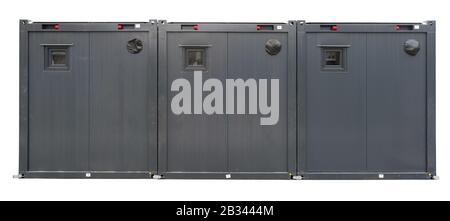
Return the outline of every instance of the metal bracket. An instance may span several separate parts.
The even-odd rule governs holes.
[[[32,21],[30,20],[24,19],[22,19],[21,18],[20,23],[24,25],[31,24],[32,24]]]
[[[24,175],[22,174],[15,174],[17,175],[13,175],[14,180],[15,179],[19,179],[24,178]]]
[[[50,44],[42,43],[44,44],[40,44],[40,46],[73,46],[74,44],[73,43],[61,44]]]
[[[433,25],[434,21],[430,20],[425,21],[423,23],[427,25]]]
[[[321,47],[332,48],[348,48],[352,46],[350,45],[326,45],[318,44],[317,47]]]
[[[300,175],[298,176],[292,176],[292,179],[295,180],[302,180],[303,178],[304,177]]]
[[[162,175],[161,175],[156,174],[151,177],[154,179],[162,179]]]
[[[204,45],[194,44],[192,45],[180,44],[177,46],[182,47],[184,47],[189,48],[187,47],[201,48],[205,48],[212,47],[212,45],[208,44]]]

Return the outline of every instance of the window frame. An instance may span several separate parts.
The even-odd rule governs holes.
[[[71,58],[70,53],[70,47],[66,45],[46,45],[44,51],[44,56],[45,56],[44,60],[45,64],[44,67],[46,71],[69,71],[70,69]],[[60,54],[64,53],[65,58],[64,59],[64,63],[60,64],[53,63],[54,59],[53,60],[54,53],[60,53]]]
[[[184,69],[187,70],[206,70],[207,68],[208,63],[207,58],[207,47],[185,47],[183,48],[184,64]],[[189,64],[189,53],[192,52],[198,52],[199,50],[202,54],[202,58],[203,64],[201,65],[194,66]]]
[[[322,71],[326,71],[343,72],[347,71],[347,55],[346,48],[344,47],[322,47],[321,50],[321,63],[320,61],[321,69]],[[339,56],[338,60],[339,64],[337,65],[331,65],[327,64],[327,56],[328,52],[338,52]]]

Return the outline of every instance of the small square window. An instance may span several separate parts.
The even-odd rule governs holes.
[[[68,46],[46,46],[45,49],[45,69],[51,71],[69,70],[69,50]]]
[[[206,49],[204,48],[186,48],[185,51],[185,68],[188,69],[205,69],[206,67]]]
[[[345,49],[343,48],[322,48],[322,63],[321,61],[322,70],[329,71],[345,71]]]
[[[340,65],[341,63],[341,51],[326,51],[325,58],[325,65],[327,66],[332,65],[330,66]]]
[[[65,66],[67,64],[66,59],[66,51],[64,50],[53,50],[49,53],[51,53],[51,66],[58,66],[63,65]]]

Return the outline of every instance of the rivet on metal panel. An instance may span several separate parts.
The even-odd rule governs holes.
[[[231,174],[227,174],[225,175],[226,179],[230,179],[231,178]]]
[[[91,177],[91,173],[87,172],[89,173],[87,173],[84,175],[88,178]]]

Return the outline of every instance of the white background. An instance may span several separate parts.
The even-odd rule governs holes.
[[[74,1],[50,0],[20,1],[0,1],[0,57],[0,200],[445,200],[450,200],[450,153],[449,149],[450,101],[450,13],[445,1],[387,0],[365,1],[323,0],[293,1],[271,0],[246,1],[242,0],[201,1],[191,0],[180,1],[164,0],[157,1],[141,0]],[[335,22],[418,22],[429,20],[437,20],[437,167],[440,180],[374,181],[302,181],[283,180],[279,181],[243,180],[91,180],[13,179],[12,175],[18,172],[19,110],[19,19],[30,19],[34,21],[147,21],[154,18],[174,21],[285,22],[289,20],[298,20]]]

